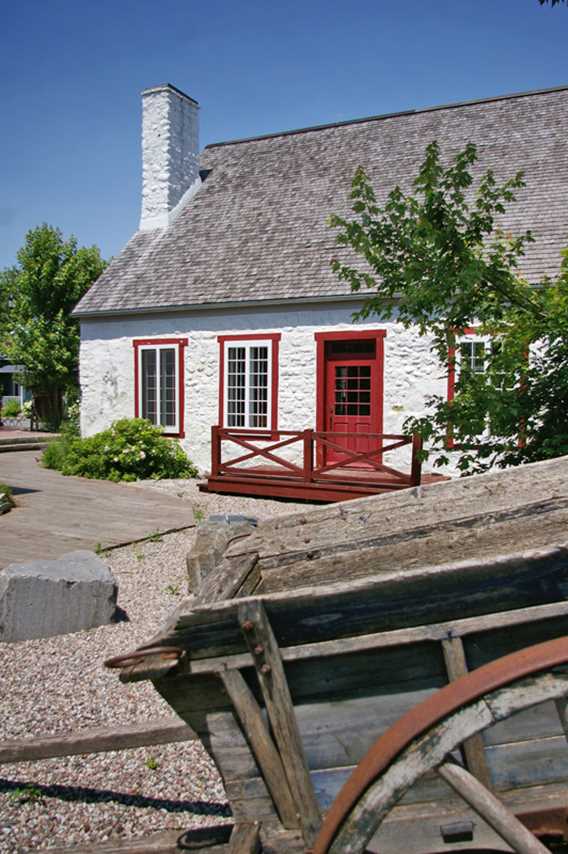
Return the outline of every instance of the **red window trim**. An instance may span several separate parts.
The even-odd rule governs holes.
[[[454,399],[455,393],[456,358],[456,353],[457,349],[454,345],[448,348],[448,372],[447,395],[448,402],[450,402]],[[469,336],[476,336],[478,333],[478,329],[474,327],[468,327],[462,330],[454,332],[454,337]]]
[[[319,332],[314,334],[315,341],[329,341],[347,339],[358,340],[372,338],[384,338],[387,334],[387,330],[359,330],[355,331]]]
[[[219,363],[219,397],[218,422],[220,426],[224,428],[224,381],[225,359],[225,343],[235,341],[269,340],[272,344],[271,348],[272,352],[271,369],[272,380],[271,397],[271,427],[269,431],[256,428],[247,428],[244,432],[253,432],[257,435],[265,435],[270,438],[277,438],[278,426],[278,395],[279,373],[279,345],[281,338],[281,333],[253,333],[246,334],[219,335],[217,338],[220,350]]]
[[[447,399],[450,404],[453,400],[455,395],[456,353],[457,348],[454,346],[448,348],[448,370]],[[453,449],[459,450],[461,446],[455,442],[453,435],[452,426],[450,422],[448,429],[446,439],[446,447],[449,451]],[[467,327],[462,330],[454,332],[455,337],[476,336],[479,331],[477,327]],[[519,434],[518,443],[519,447],[524,447],[526,443],[524,432],[524,425],[522,422],[519,427]],[[526,354],[528,362],[528,349]]]
[[[135,399],[134,403],[135,417],[140,417],[140,396],[139,383],[140,379],[139,366],[139,349],[141,346],[164,345],[174,345],[178,347],[178,389],[179,411],[178,416],[179,422],[179,432],[169,432],[165,434],[169,437],[185,438],[185,385],[184,381],[185,349],[188,344],[188,338],[150,338],[146,339],[133,339],[132,344],[134,351],[134,367]]]
[[[326,366],[325,349],[325,343],[329,341],[352,339],[350,340],[376,339],[376,353],[375,357],[378,368],[378,378],[379,408],[378,412],[379,428],[378,433],[382,432],[383,426],[384,410],[384,339],[388,333],[383,329],[375,330],[360,330],[329,332],[319,332],[314,334],[316,345],[316,430],[320,432],[325,430],[325,370]]]

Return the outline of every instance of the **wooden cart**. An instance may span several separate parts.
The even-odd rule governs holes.
[[[435,854],[448,851],[550,851],[568,836],[568,752],[564,698],[568,690],[568,547],[560,546],[522,554],[380,574],[337,583],[250,597],[245,586],[219,602],[212,587],[180,608],[165,629],[145,647],[108,662],[119,669],[122,682],[149,679],[181,718],[197,732],[223,777],[234,820],[230,842],[212,847],[211,852],[379,852],[383,854]],[[183,847],[192,847],[191,834],[185,834]]]

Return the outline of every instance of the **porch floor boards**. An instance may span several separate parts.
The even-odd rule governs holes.
[[[239,495],[300,499],[315,502],[331,503],[409,488],[411,485],[402,473],[400,478],[387,472],[378,472],[370,468],[338,467],[319,475],[313,480],[305,482],[301,474],[296,474],[283,466],[272,465],[242,467],[231,472],[209,477],[207,481],[200,484],[199,489],[204,492],[227,493]],[[445,476],[432,473],[424,473],[421,478],[421,484],[427,484],[447,480]]]

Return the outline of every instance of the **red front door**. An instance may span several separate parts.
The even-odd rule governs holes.
[[[325,430],[336,433],[349,433],[344,437],[329,437],[332,442],[349,451],[358,452],[366,452],[379,447],[379,441],[370,439],[364,434],[381,432],[382,427],[379,373],[380,368],[375,339],[357,339],[326,342],[325,394]],[[342,457],[341,451],[327,447],[326,463],[340,462]]]

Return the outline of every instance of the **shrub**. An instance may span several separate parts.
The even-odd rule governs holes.
[[[116,481],[135,481],[141,479],[196,477],[198,472],[178,444],[164,437],[161,428],[154,426],[144,419],[121,419],[106,430],[87,438],[79,438],[67,432],[58,440],[50,444],[44,453],[43,460],[47,467],[56,468],[64,474]]]
[[[7,400],[2,406],[2,416],[8,418],[14,418],[20,415],[21,409],[19,402],[16,400]]]
[[[79,429],[77,420],[63,421],[60,427],[59,438],[51,441],[44,451],[42,457],[42,463],[45,467],[56,470],[62,471],[69,450],[72,443],[80,437]]]
[[[12,496],[12,491],[11,487],[5,484],[0,482],[0,514],[8,510],[13,507],[15,503]]]

